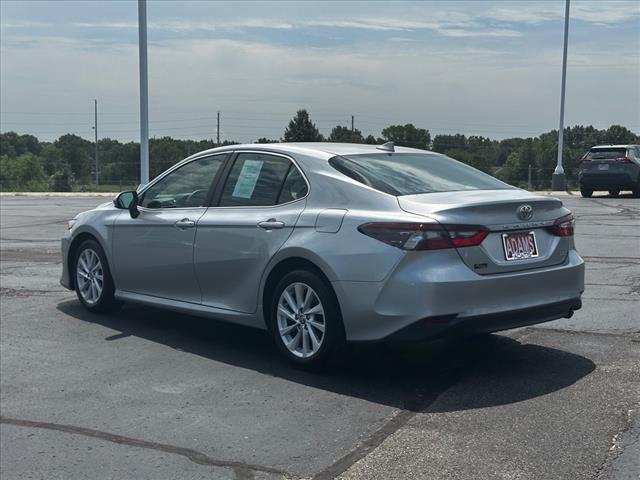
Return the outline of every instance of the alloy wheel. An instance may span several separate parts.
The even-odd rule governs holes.
[[[326,324],[323,306],[317,294],[308,284],[297,282],[289,285],[284,289],[278,301],[277,310],[277,326],[280,337],[283,343],[290,352],[297,357],[304,358],[310,357],[317,353],[323,344]]]
[[[86,303],[90,305],[95,305],[100,299],[104,285],[104,275],[103,268],[99,255],[93,250],[89,248],[83,250],[78,259],[76,267],[76,280],[79,294]]]

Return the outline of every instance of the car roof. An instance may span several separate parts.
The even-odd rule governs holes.
[[[211,149],[195,154],[198,156],[205,154],[227,151],[240,150],[260,150],[285,153],[295,153],[306,154],[312,156],[318,156],[327,159],[337,155],[351,155],[373,153],[390,153],[376,148],[380,145],[348,143],[312,142],[291,142],[287,143],[242,144],[230,145]],[[436,154],[436,152],[406,147],[397,146],[394,153],[411,153]]]
[[[631,144],[609,144],[605,145],[599,145],[591,147],[592,151],[593,149],[606,148],[628,148],[637,146],[639,145]]]

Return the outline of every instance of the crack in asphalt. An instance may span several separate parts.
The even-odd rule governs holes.
[[[190,461],[199,465],[232,469],[237,480],[248,480],[254,478],[253,472],[260,472],[274,474],[287,478],[292,477],[289,473],[279,469],[236,461],[228,461],[215,459],[203,453],[193,449],[128,437],[103,431],[70,425],[19,419],[0,416],[0,424],[4,424],[22,427],[43,429],[86,436],[123,445],[154,450],[186,457]]]
[[[406,425],[419,411],[403,410],[399,410],[387,423],[354,449],[323,470],[312,477],[313,480],[331,480],[336,478],[347,470],[353,465],[373,451],[387,438]],[[444,392],[446,388],[435,397]]]
[[[574,330],[562,328],[551,328],[536,326],[525,327],[531,334],[537,332],[557,332],[574,335],[588,335],[601,336],[626,337],[628,333],[640,333],[640,330],[635,331],[623,330],[613,332],[609,328],[607,331],[591,330]],[[635,343],[635,339],[631,338],[630,341]],[[522,339],[524,336],[522,337],[518,337],[518,340]]]
[[[17,225],[3,226],[2,229],[5,230],[19,228],[23,228],[38,227],[54,225],[58,224],[63,225],[69,220],[67,219],[56,219],[58,220],[43,223],[29,224]]]
[[[595,300],[623,302],[637,302],[638,300],[639,299],[633,298],[621,298],[599,297],[591,297],[584,295],[581,297],[586,300]],[[631,291],[630,294],[632,293]]]
[[[588,201],[607,208],[620,209],[621,212],[630,211],[632,215],[638,213],[640,213],[640,210],[635,209],[619,203],[615,205],[610,205],[612,204],[605,203],[596,199],[590,198]],[[618,197],[614,197],[612,198],[616,198]]]
[[[431,394],[422,398],[415,405],[405,405],[404,409],[400,410],[393,416],[379,429],[345,455],[326,468],[312,476],[312,480],[331,480],[337,478],[360,460],[366,457],[378,447],[389,437],[408,424],[409,421],[417,415],[426,411],[434,402],[462,379],[463,374],[459,367],[447,372],[446,381],[444,377],[435,387]],[[510,338],[518,342],[535,333],[533,329],[526,328]]]
[[[331,480],[336,478],[341,474],[345,472],[356,463],[367,456],[385,441],[389,437],[405,426],[411,419],[428,408],[437,398],[457,383],[459,379],[459,375],[455,375],[453,379],[440,385],[435,390],[431,396],[421,402],[419,408],[411,408],[400,410],[379,429],[345,455],[321,471],[312,476],[312,480]]]
[[[59,238],[51,239],[32,239],[14,238],[0,237],[0,241],[5,241],[9,242],[11,241],[15,242],[34,243],[44,243],[48,242],[53,243],[57,243],[61,240]]]
[[[11,271],[20,269],[25,270],[25,265],[16,265],[8,267],[4,266],[0,269],[0,274],[6,275],[11,273]],[[46,265],[61,265],[60,260],[55,262],[31,262],[31,264],[26,266],[31,267],[36,265],[35,264],[39,266]],[[3,261],[16,261],[21,263],[25,263],[19,260],[11,259],[3,259]]]
[[[617,433],[612,436],[611,443],[611,447],[605,452],[604,457],[601,463],[594,474],[594,478],[597,479],[603,478],[606,473],[608,468],[612,465],[616,458],[620,456],[623,451],[623,447],[621,447],[620,443],[622,435],[629,430],[633,424],[633,418],[634,412],[640,409],[640,402],[639,402],[626,412],[626,419],[624,424],[621,429],[619,429]]]
[[[28,289],[22,288],[0,287],[0,295],[7,297],[28,297],[32,296],[45,295],[53,293],[58,294],[60,293],[60,289],[51,290],[41,289]]]
[[[632,265],[640,264],[640,259],[631,257],[612,257],[590,256],[582,256],[583,260],[587,261],[591,263],[600,264],[618,264],[622,265],[627,264],[634,264]]]
[[[449,381],[441,383],[428,399],[422,401],[420,407],[400,410],[378,430],[348,453],[320,472],[312,476],[312,480],[329,480],[336,479],[359,461],[366,457],[378,447],[389,437],[408,424],[410,420],[417,415],[426,411],[437,399],[460,381],[464,375],[459,371],[453,371],[449,377]],[[621,435],[632,426],[632,410],[627,411],[627,421],[623,428],[613,437],[613,447],[606,452],[604,460],[596,472],[595,478],[599,478],[604,469],[621,453],[622,448],[614,448]],[[577,332],[572,330],[558,329],[549,329],[534,327],[526,327],[517,334],[511,337],[515,341],[520,342],[538,332],[556,331],[566,333],[580,335],[598,335],[623,336],[623,334],[606,332]],[[640,408],[640,403],[635,409]]]

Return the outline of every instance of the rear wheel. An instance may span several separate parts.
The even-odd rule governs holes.
[[[104,252],[99,244],[94,240],[87,240],[81,244],[76,253],[74,264],[75,288],[78,298],[85,308],[93,312],[102,313],[117,310],[122,304],[114,298],[114,285]]]
[[[632,191],[632,194],[634,198],[640,198],[640,179],[639,179],[635,187]]]
[[[581,193],[582,197],[586,198],[590,198],[592,196],[593,192],[593,190],[588,189],[584,187],[581,187]]]
[[[610,196],[615,197],[619,196],[620,190],[609,190],[609,194]]]
[[[270,324],[278,350],[290,361],[301,368],[314,369],[326,367],[334,363],[342,354],[346,343],[343,324],[337,301],[329,285],[314,273],[304,270],[297,270],[289,273],[283,277],[276,287],[272,299]]]

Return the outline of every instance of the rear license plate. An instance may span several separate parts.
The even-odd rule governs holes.
[[[599,170],[607,170],[609,169],[609,165],[607,164],[599,164],[598,167]]]
[[[502,240],[506,261],[519,260],[538,257],[538,249],[535,237],[535,233],[532,231],[530,232],[508,233],[502,234]]]

